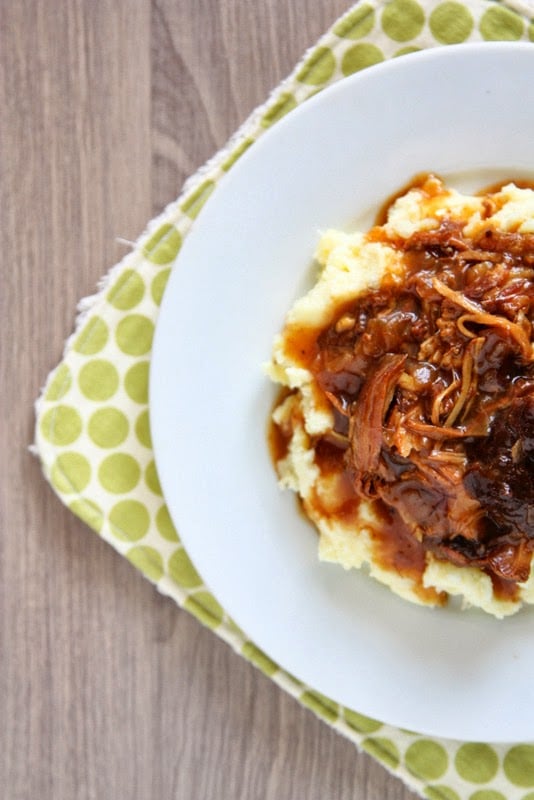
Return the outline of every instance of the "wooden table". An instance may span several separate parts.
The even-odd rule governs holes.
[[[32,404],[48,372],[60,359],[63,341],[72,330],[77,300],[93,292],[99,278],[126,250],[118,239],[134,240],[149,219],[178,194],[183,180],[213,153],[347,5],[345,0],[32,0],[0,1],[0,112],[2,300],[1,375],[2,399],[0,641],[0,793],[8,800],[293,800],[406,799],[415,797],[399,781],[300,706],[172,602],[164,598],[125,561],[61,505],[41,477],[38,461],[28,453],[34,426]]]

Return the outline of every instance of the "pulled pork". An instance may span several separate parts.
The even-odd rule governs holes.
[[[416,539],[438,558],[460,566],[479,566],[495,580],[521,582],[528,578],[534,542],[534,365],[532,338],[534,315],[534,236],[486,230],[475,240],[464,238],[460,224],[446,220],[438,230],[416,233],[410,239],[387,243],[403,250],[408,276],[401,289],[393,285],[369,293],[343,308],[331,325],[319,334],[312,370],[335,411],[337,440],[345,447],[345,465],[358,496],[379,500],[395,511]]]

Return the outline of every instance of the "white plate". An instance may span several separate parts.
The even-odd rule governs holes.
[[[460,188],[480,188],[502,177],[534,176],[534,45],[484,43],[430,50],[381,64],[342,81],[306,102],[263,136],[230,171],[206,205],[186,241],[165,293],[155,338],[150,384],[151,428],[159,474],[170,513],[194,563],[222,605],[258,646],[289,672],[331,698],[366,715],[427,734],[484,741],[508,741],[534,738],[534,614],[527,610],[501,622],[477,612],[422,609],[409,604],[360,573],[318,563],[316,533],[299,515],[293,495],[278,490],[266,443],[266,421],[275,395],[261,368],[292,301],[309,286],[311,258],[321,229],[369,223],[382,201],[421,171],[435,171]]]

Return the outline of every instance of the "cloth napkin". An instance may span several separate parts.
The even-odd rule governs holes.
[[[151,443],[148,412],[148,378],[152,340],[160,304],[171,269],[179,265],[181,245],[221,178],[248,148],[282,117],[322,88],[384,60],[425,48],[472,41],[534,40],[534,3],[442,0],[362,0],[348,10],[304,57],[291,74],[250,117],[221,151],[187,182],[180,197],[151,222],[130,253],[108,273],[96,295],[81,302],[75,333],[67,341],[62,361],[50,375],[36,404],[36,448],[45,475],[62,502],[126,558],[163,592],[185,608],[305,706],[384,765],[420,795],[435,800],[534,800],[534,743],[502,745],[431,738],[383,724],[333,702],[291,676],[256,647],[232,621],[196,571],[174,528],[160,488]]]

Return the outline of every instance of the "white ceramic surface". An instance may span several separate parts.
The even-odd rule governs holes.
[[[500,621],[474,611],[421,609],[403,601],[362,574],[317,562],[315,532],[298,513],[294,497],[278,489],[266,445],[266,423],[274,393],[261,368],[292,301],[310,285],[312,256],[321,228],[370,224],[382,201],[423,170],[439,173],[460,189],[481,188],[503,177],[534,177],[534,45],[484,43],[441,48],[399,58],[347,78],[306,102],[264,135],[229,172],[206,205],[187,238],[166,290],[155,337],[150,384],[151,428],[159,474],[170,513],[194,563],[222,605],[258,646],[289,672],[340,703],[378,719],[427,734],[486,741],[534,739],[534,609]]]

